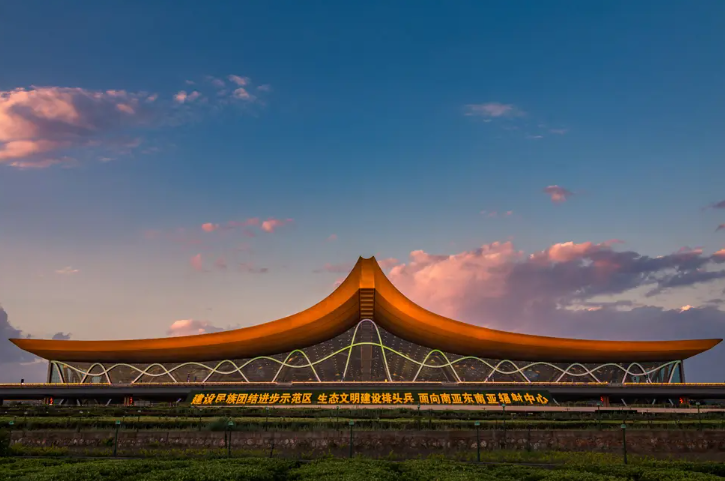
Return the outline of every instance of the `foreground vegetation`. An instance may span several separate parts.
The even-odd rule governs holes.
[[[397,462],[361,458],[349,459],[321,459],[310,463],[264,458],[226,459],[143,460],[77,460],[43,459],[0,459],[0,480],[35,481],[93,481],[97,480],[160,481],[210,481],[214,480],[261,481],[338,481],[394,481],[474,480],[489,481],[695,481],[720,480],[725,478],[725,465],[713,463],[686,463],[639,460],[628,465],[615,464],[615,460],[604,455],[583,455],[578,454],[549,465],[514,465],[510,464],[480,465],[432,458]]]
[[[297,431],[339,429],[353,419],[357,430],[413,430],[417,429],[470,430],[474,421],[480,422],[480,429],[502,429],[504,422],[510,429],[617,429],[625,421],[630,429],[725,429],[725,415],[721,413],[677,414],[673,413],[647,414],[624,411],[583,413],[579,412],[554,412],[518,413],[495,411],[463,411],[400,409],[357,409],[211,408],[167,407],[124,408],[99,406],[74,407],[42,406],[38,407],[7,407],[0,409],[0,427],[25,430],[70,429],[80,430],[97,429],[114,429],[117,421],[121,422],[121,429],[146,430],[226,430],[229,418],[234,422],[234,430],[252,431],[273,429]]]

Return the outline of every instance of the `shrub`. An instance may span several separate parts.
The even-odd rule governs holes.
[[[11,436],[9,431],[5,429],[0,429],[0,457],[10,456],[10,450]]]

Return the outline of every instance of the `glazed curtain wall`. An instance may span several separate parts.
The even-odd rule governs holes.
[[[368,320],[363,320],[347,332],[328,341],[306,348],[272,356],[204,362],[137,364],[84,363],[51,361],[51,382],[115,383],[182,382],[396,382],[424,381],[433,382],[663,382],[681,382],[681,361],[634,363],[558,363],[499,360],[452,354],[414,344],[391,334]]]

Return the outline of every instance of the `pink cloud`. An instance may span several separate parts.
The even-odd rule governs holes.
[[[492,118],[521,116],[525,114],[512,104],[504,104],[496,102],[488,102],[490,103],[476,104],[469,104],[464,106],[465,115],[470,116],[478,116]]]
[[[716,228],[716,232],[721,230],[725,229],[725,224],[721,224]]]
[[[400,263],[401,262],[394,258],[386,258],[378,261],[378,263],[383,270],[386,270],[392,268]]]
[[[408,262],[394,266],[389,273],[390,280],[407,295],[426,307],[442,314],[503,329],[527,319],[535,320],[537,314],[549,316],[560,309],[583,303],[596,296],[622,294],[641,287],[647,287],[651,296],[666,290],[725,279],[725,271],[707,270],[707,266],[725,263],[725,253],[706,256],[697,250],[671,254],[654,258],[634,252],[618,252],[611,249],[616,240],[599,243],[588,242],[578,243],[568,242],[555,244],[543,250],[527,255],[515,248],[512,242],[494,242],[473,250],[451,255],[433,255],[423,251],[412,251]]]
[[[172,322],[166,334],[172,337],[205,334],[223,331],[225,329],[214,326],[207,321],[187,319],[188,320],[179,320]]]
[[[244,100],[253,100],[256,98],[250,94],[249,94],[247,90],[241,87],[240,87],[236,89],[235,89],[232,94],[234,98]]]
[[[714,257],[725,259],[725,248],[724,248],[717,251],[713,254],[713,258]]]
[[[325,240],[332,242],[332,241],[336,241],[338,237],[337,236],[336,234],[332,234]]]
[[[273,89],[272,88],[269,84],[264,84],[257,87],[257,90],[263,92],[269,92]]]
[[[261,223],[261,229],[266,232],[271,233],[275,231],[275,230],[294,221],[291,219],[280,219],[270,218]]]
[[[243,77],[235,75],[229,75],[228,78],[229,80],[239,86],[245,86],[249,84],[250,83],[250,79],[246,77]]]
[[[109,134],[120,133],[126,128],[142,124],[147,117],[147,109],[142,102],[150,98],[149,94],[128,92],[121,90],[95,91],[78,88],[48,87],[32,87],[0,92],[0,162],[24,168],[35,162],[39,167],[52,165],[59,162],[49,162],[41,156],[47,153],[75,147],[93,147],[107,141]]]
[[[200,272],[204,270],[203,268],[203,264],[202,255],[199,253],[191,258],[190,261],[191,267],[196,271]]]
[[[552,202],[559,203],[565,202],[570,196],[574,195],[574,193],[564,188],[557,185],[551,185],[542,190],[551,197]]]
[[[175,102],[180,103],[178,104],[191,103],[197,99],[202,95],[198,91],[194,91],[188,94],[186,91],[179,91],[174,97]]]
[[[215,261],[215,267],[216,267],[223,270],[227,269],[228,266],[226,261],[222,256]]]
[[[211,232],[215,231],[219,229],[219,224],[209,223],[203,223],[201,227],[203,231],[207,232]]]

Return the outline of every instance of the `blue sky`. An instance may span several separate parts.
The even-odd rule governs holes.
[[[612,249],[653,257],[670,255],[684,247],[702,247],[703,259],[725,247],[724,209],[700,209],[722,199],[725,62],[722,58],[724,4],[718,1],[684,2],[425,2],[188,2],[23,2],[4,2],[0,16],[0,92],[43,92],[46,100],[67,96],[85,124],[43,110],[44,122],[20,126],[19,116],[0,117],[0,145],[28,141],[41,150],[0,160],[0,299],[14,328],[40,337],[70,331],[73,338],[163,336],[176,319],[193,319],[218,327],[255,324],[301,310],[328,293],[341,273],[312,272],[374,254],[407,264],[412,250],[453,256],[493,242],[510,240],[527,255],[558,244],[623,240]],[[722,311],[711,300],[722,296],[722,279],[688,285],[643,300],[641,292],[615,293],[667,311],[686,305],[712,310],[713,327],[701,331],[715,336]],[[199,226],[256,218],[294,221],[250,238],[241,230],[203,232]],[[108,90],[125,91],[123,101],[135,107],[127,119],[108,114],[116,99]],[[460,308],[462,318],[496,327],[507,319]],[[563,202],[553,203],[542,189],[555,184],[574,193]],[[198,245],[169,241],[178,228]],[[201,253],[206,272],[197,272],[189,259]],[[426,289],[400,278],[412,297]],[[179,91],[201,95],[196,100],[174,101]],[[241,86],[252,98],[236,98],[230,93]],[[286,299],[271,298],[279,288],[290,294]],[[563,308],[569,301],[560,296],[550,300]],[[249,77],[243,86],[228,76]],[[212,267],[221,258],[228,268]]]

